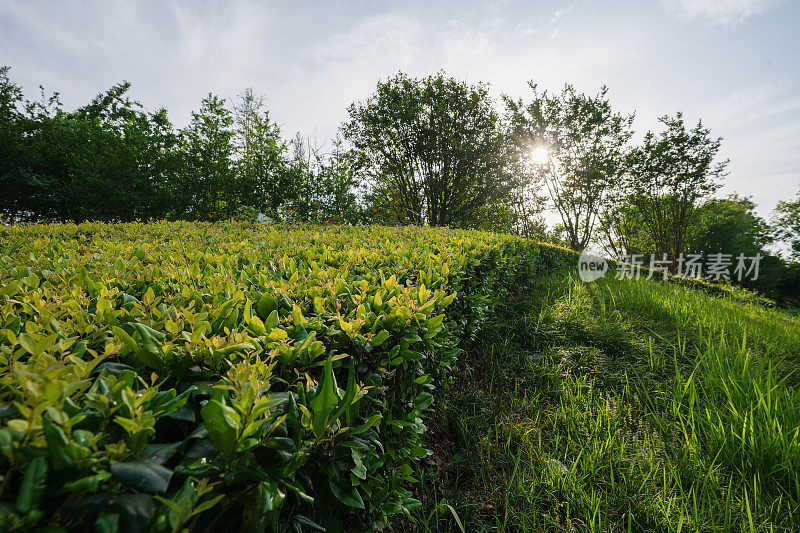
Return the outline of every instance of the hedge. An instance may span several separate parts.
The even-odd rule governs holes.
[[[12,531],[32,529],[118,531],[244,530],[251,531],[369,530],[381,527],[392,515],[407,514],[421,504],[410,496],[416,462],[431,453],[424,447],[425,415],[454,368],[461,340],[477,334],[517,275],[529,276],[550,256],[567,257],[551,249],[541,257],[540,245],[506,236],[468,231],[412,228],[218,225],[157,222],[153,223],[4,226],[0,236],[0,529]]]

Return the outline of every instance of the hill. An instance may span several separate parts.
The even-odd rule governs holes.
[[[10,531],[49,526],[103,531],[266,530],[448,529],[466,521],[470,530],[599,527],[603,529],[723,529],[727,526],[791,528],[800,495],[800,406],[794,373],[800,348],[798,317],[731,295],[713,296],[675,284],[607,279],[584,285],[574,277],[575,256],[569,251],[503,235],[444,229],[172,223],[24,225],[0,228],[0,445],[3,476],[0,488],[0,525]]]

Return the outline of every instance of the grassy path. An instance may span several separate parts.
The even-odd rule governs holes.
[[[445,401],[441,401],[430,432],[434,455],[421,474],[420,499],[427,503],[418,516],[420,530],[458,531],[460,520],[467,531],[776,531],[800,529],[800,376],[795,372],[800,362],[800,320],[791,314],[709,296],[691,290],[655,282],[606,279],[587,285],[561,273],[535,280],[506,311],[502,323],[491,326],[465,359],[465,368]]]

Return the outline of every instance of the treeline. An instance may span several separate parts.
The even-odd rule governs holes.
[[[10,80],[8,67],[0,68],[0,214],[11,221],[58,220],[86,220],[121,221],[160,219],[218,220],[256,211],[274,219],[356,222],[355,178],[345,161],[346,155],[336,144],[324,154],[311,141],[298,136],[287,141],[271,118],[262,99],[247,89],[232,106],[212,94],[205,98],[184,129],[175,129],[164,108],[149,112],[129,97],[130,83],[122,83],[97,96],[88,104],[73,111],[64,110],[56,93],[33,101],[25,99],[19,87]]]
[[[314,141],[298,135],[287,140],[271,117],[263,99],[248,88],[231,103],[209,94],[184,129],[175,129],[164,108],[150,112],[129,97],[130,83],[118,84],[75,111],[64,110],[56,94],[28,101],[5,67],[0,69],[0,212],[6,221],[175,219],[216,220],[259,214],[272,220],[445,226],[503,231],[563,244],[575,250],[597,245],[614,257],[676,258],[689,253],[759,254],[764,258],[759,280],[743,283],[777,298],[800,294],[800,199],[780,203],[771,221],[760,219],[751,200],[737,195],[718,199],[728,162],[718,157],[722,141],[700,122],[688,125],[680,112],[660,118],[660,130],[646,133],[638,145],[631,144],[634,116],[613,109],[604,87],[595,95],[581,93],[568,84],[559,92],[542,91],[532,82],[526,99],[503,98],[500,106],[491,98],[486,83],[468,84],[440,73],[419,79],[401,73],[380,83],[368,99],[352,104],[336,138],[323,149]],[[561,224],[548,228],[543,215],[548,209],[557,214]],[[768,250],[778,247],[789,252],[782,257]]]

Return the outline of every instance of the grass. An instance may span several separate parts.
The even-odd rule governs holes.
[[[800,395],[796,370],[800,362],[800,321],[796,315],[652,281],[622,281],[609,278],[585,285],[569,274],[553,273],[532,281],[503,312],[503,320],[485,330],[481,341],[469,349],[457,382],[437,408],[430,435],[434,454],[420,472],[419,497],[426,504],[415,518],[417,530],[446,531],[466,531],[784,531],[800,529]]]

